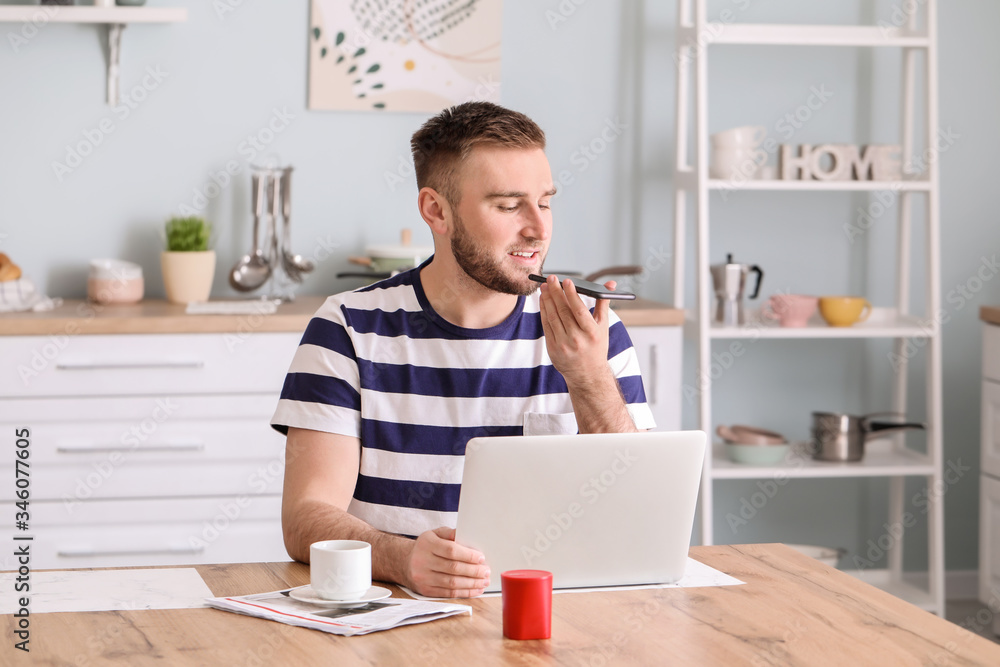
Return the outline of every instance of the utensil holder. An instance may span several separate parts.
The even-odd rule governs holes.
[[[271,268],[271,275],[261,288],[263,298],[288,302],[295,301],[295,288],[298,282],[285,271],[281,258],[284,251],[282,236],[279,230],[278,216],[282,205],[280,183],[284,169],[276,166],[256,167],[254,172],[266,182],[266,200],[262,222],[264,237],[260,246]]]

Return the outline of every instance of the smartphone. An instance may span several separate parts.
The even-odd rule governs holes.
[[[619,300],[634,300],[636,296],[634,293],[614,291],[609,290],[601,284],[585,280],[578,277],[559,274],[555,274],[560,283],[568,278],[572,281],[578,293],[598,299]],[[527,277],[536,282],[542,283],[546,282],[546,277],[539,275],[532,274]]]

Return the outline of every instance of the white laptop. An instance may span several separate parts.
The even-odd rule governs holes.
[[[554,588],[671,583],[680,579],[684,573],[704,459],[706,435],[701,431],[619,434],[489,437],[471,439],[467,446],[457,520],[456,541],[484,552],[492,573],[489,591],[500,591],[502,572],[519,568],[552,571]]]

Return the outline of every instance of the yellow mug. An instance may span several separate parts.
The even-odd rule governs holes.
[[[837,327],[847,327],[859,322],[863,322],[870,316],[872,308],[871,303],[861,297],[820,297],[819,302],[820,314],[829,325]]]

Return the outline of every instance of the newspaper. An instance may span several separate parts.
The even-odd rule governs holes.
[[[289,595],[291,588],[272,592],[235,597],[206,598],[206,602],[211,607],[345,636],[361,635],[411,624],[422,623],[460,614],[472,614],[472,609],[468,605],[387,598],[351,608],[325,607],[292,599]]]

